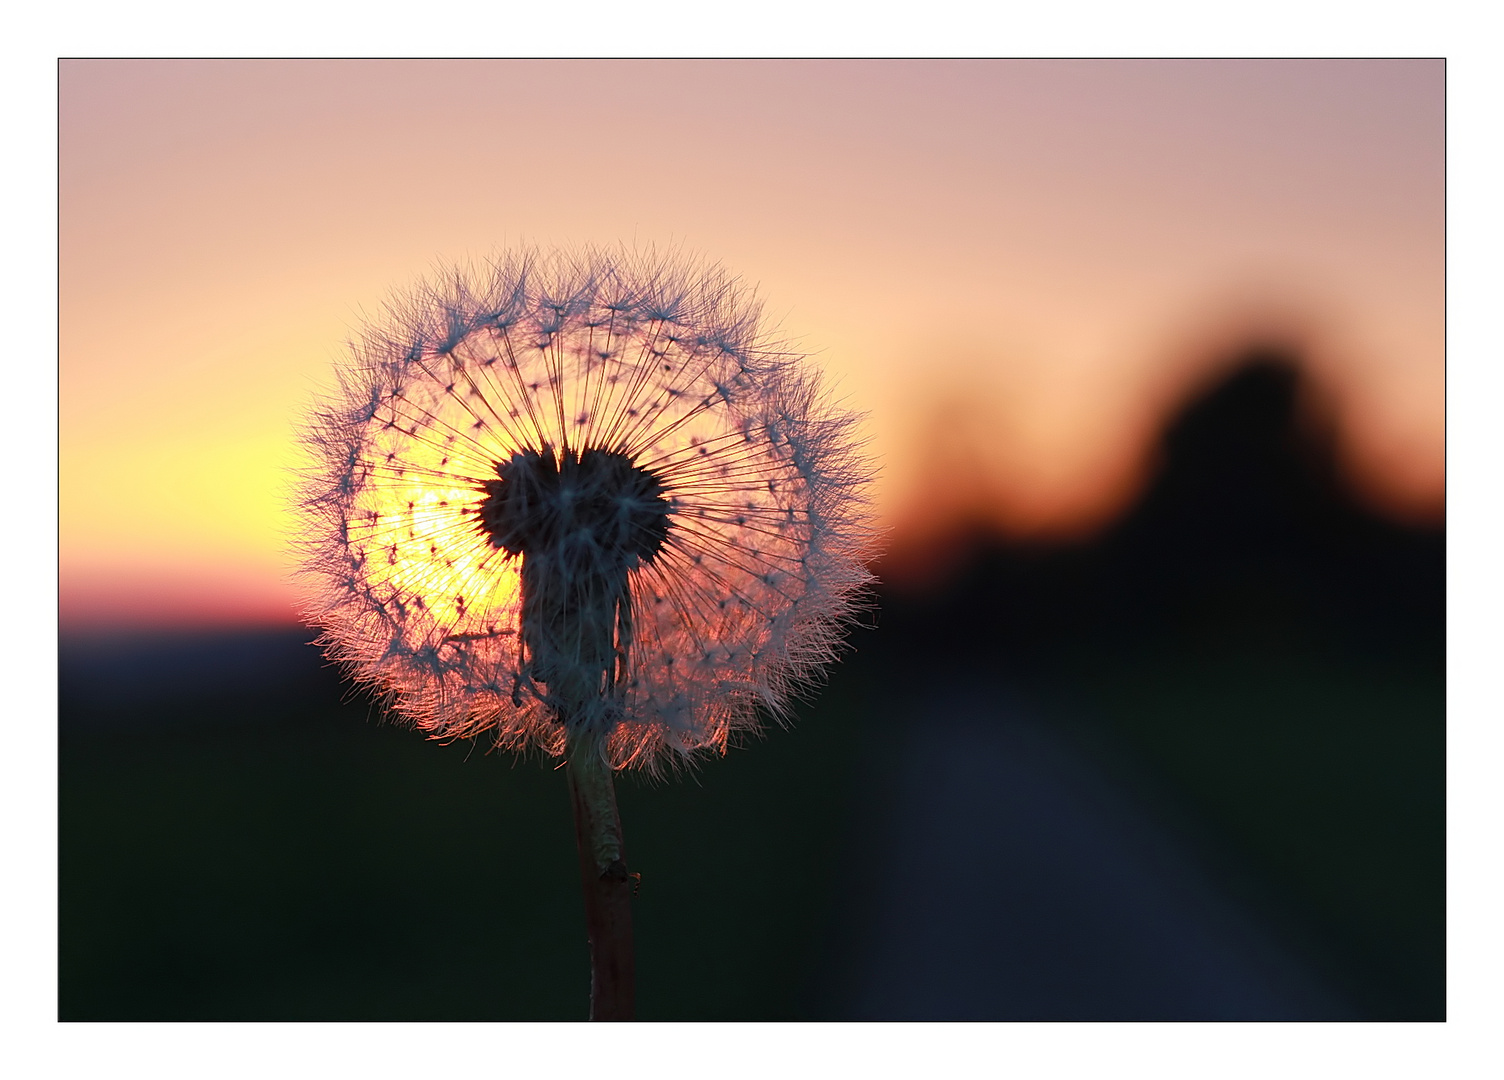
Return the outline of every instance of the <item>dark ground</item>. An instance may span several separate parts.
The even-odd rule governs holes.
[[[642,1019],[1444,1019],[1444,535],[1385,522],[1352,502],[1336,479],[1326,441],[1295,421],[1300,379],[1281,356],[1258,354],[1171,425],[1161,475],[1129,517],[1088,544],[1024,548],[978,533],[951,584],[923,596],[883,593],[875,621],[797,722],[676,782],[619,785],[631,865],[644,876],[635,910]],[[563,774],[466,745],[439,746],[381,720],[292,632],[209,636],[65,637],[60,652],[60,1015],[62,1019],[583,1019],[589,974]]]

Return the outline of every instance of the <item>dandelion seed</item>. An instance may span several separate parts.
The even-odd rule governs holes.
[[[548,257],[526,251],[418,288],[367,330],[340,375],[340,394],[317,407],[305,431],[315,461],[300,497],[303,567],[317,591],[309,619],[322,628],[321,644],[353,677],[380,690],[393,711],[436,739],[487,737],[500,748],[568,756],[579,822],[583,874],[616,887],[626,880],[609,770],[632,767],[653,771],[725,748],[732,733],[757,727],[760,710],[783,716],[790,694],[833,658],[868,575],[863,566],[870,535],[853,417],[833,407],[799,358],[765,339],[754,299],[720,268],[616,251]]]

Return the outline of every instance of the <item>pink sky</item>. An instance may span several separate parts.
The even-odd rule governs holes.
[[[1302,345],[1339,418],[1343,449],[1356,482],[1395,513],[1435,514],[1443,482],[1443,65],[1440,61],[906,62],[329,62],[65,61],[61,78],[61,545],[64,623],[291,620],[284,509],[295,422],[358,326],[389,292],[445,261],[484,255],[516,242],[677,244],[714,256],[759,286],[771,316],[824,367],[851,405],[868,412],[882,516],[901,530],[923,509],[979,502],[1013,532],[1071,533],[1104,521],[1134,493],[1156,426],[1224,351],[1259,333]]]

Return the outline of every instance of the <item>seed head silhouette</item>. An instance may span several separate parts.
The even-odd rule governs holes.
[[[834,657],[865,590],[872,533],[864,490],[871,473],[860,452],[856,417],[833,404],[801,357],[771,339],[760,325],[760,306],[748,291],[717,265],[625,251],[588,250],[567,254],[513,253],[477,269],[451,271],[395,301],[352,347],[334,395],[319,404],[304,429],[313,460],[299,498],[302,565],[315,593],[308,617],[323,630],[319,643],[358,680],[377,688],[393,711],[437,739],[488,737],[500,748],[558,754],[585,733],[611,766],[656,769],[724,748],[731,733],[758,727],[760,710],[783,717],[791,696]]]

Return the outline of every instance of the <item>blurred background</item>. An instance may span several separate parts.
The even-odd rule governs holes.
[[[652,244],[707,252],[759,285],[771,317],[867,418],[886,540],[870,623],[795,722],[675,783],[619,785],[638,898],[639,1014],[645,1019],[1444,1019],[1443,89],[1441,61],[801,62],[319,62],[63,61],[60,74],[61,298],[60,1015],[65,1019],[582,1019],[589,971],[564,778],[544,764],[429,742],[386,721],[306,644],[284,553],[295,422],[369,312],[429,268],[524,241]]]

